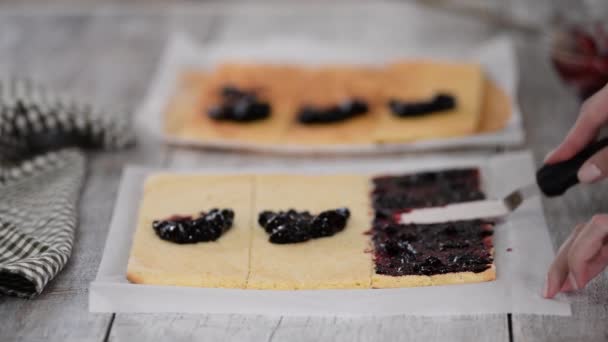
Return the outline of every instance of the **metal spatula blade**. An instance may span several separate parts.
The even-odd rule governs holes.
[[[504,216],[515,210],[528,198],[538,194],[537,187],[548,197],[560,196],[570,188],[579,183],[577,173],[581,166],[598,151],[608,147],[608,136],[588,145],[570,159],[556,163],[543,165],[536,173],[536,184],[531,184],[518,189],[501,199],[477,201],[452,204],[444,207],[422,208],[401,215],[400,223],[438,223],[450,221],[484,218],[496,218]]]
[[[519,207],[525,200],[538,194],[537,186],[533,183],[524,187],[517,189],[501,199],[475,201],[452,204],[446,206],[416,209],[410,212],[401,214],[400,223],[417,223],[421,224],[428,223],[438,223],[452,221],[488,218],[499,218],[505,216]]]

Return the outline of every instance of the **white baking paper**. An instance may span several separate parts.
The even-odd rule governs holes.
[[[170,38],[155,78],[137,114],[138,127],[144,130],[145,134],[153,135],[170,143],[179,145],[288,153],[368,153],[406,151],[420,151],[436,149],[467,147],[492,147],[521,145],[524,140],[520,110],[517,101],[517,65],[512,41],[507,37],[499,37],[472,47],[465,48],[459,53],[446,51],[413,41],[409,44],[398,49],[387,46],[381,47],[365,48],[299,39],[276,38],[253,42],[226,42],[200,46],[184,33],[175,33]],[[430,140],[406,143],[306,146],[292,144],[270,145],[224,141],[216,141],[204,142],[167,136],[163,132],[164,110],[175,89],[177,80],[181,72],[187,68],[209,69],[223,61],[232,60],[242,60],[264,62],[278,62],[308,64],[331,63],[378,64],[392,61],[398,58],[415,58],[417,57],[444,60],[462,60],[479,62],[491,78],[513,99],[511,119],[505,128],[497,132],[480,134],[464,137]]]
[[[91,312],[151,312],[218,313],[285,315],[351,316],[382,315],[422,315],[426,316],[462,314],[518,313],[557,315],[571,315],[570,306],[565,296],[552,300],[542,299],[541,294],[545,275],[554,255],[539,197],[535,197],[527,201],[496,228],[494,241],[497,278],[494,282],[414,288],[338,290],[302,290],[292,291],[195,288],[130,284],[126,279],[126,269],[145,175],[161,170],[154,170],[129,167],[124,172],[104,252],[98,274],[89,291],[89,306]],[[489,196],[498,197],[510,192],[515,187],[534,182],[533,163],[530,153],[522,152],[490,156],[471,157],[453,156],[423,156],[413,159],[379,162],[355,168],[364,173],[404,172],[467,166],[481,167],[484,187]],[[346,162],[335,166],[298,168],[296,173],[329,173],[352,172],[354,167]],[[285,167],[256,167],[242,168],[237,172],[250,173],[294,172],[293,168]],[[175,170],[175,172],[193,172],[226,173],[235,171],[208,168],[197,170]]]

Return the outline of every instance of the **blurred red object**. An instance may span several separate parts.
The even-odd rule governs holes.
[[[562,79],[576,91],[581,100],[588,98],[608,83],[608,28],[603,22],[585,25],[579,25],[559,30],[553,34],[551,41],[551,57],[553,65]]]

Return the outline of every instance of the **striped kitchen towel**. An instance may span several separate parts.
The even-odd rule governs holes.
[[[119,149],[127,147],[135,141],[127,118],[98,111],[89,104],[53,92],[28,80],[11,78],[0,80],[0,294],[31,298],[42,292],[45,287],[65,265],[71,253],[77,224],[77,204],[85,173],[85,157],[81,149]]]

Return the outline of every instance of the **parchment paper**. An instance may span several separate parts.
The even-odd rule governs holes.
[[[138,127],[144,130],[144,134],[151,135],[173,144],[181,145],[288,153],[369,153],[403,151],[420,151],[437,149],[467,147],[472,148],[522,145],[524,138],[519,105],[517,101],[517,65],[512,41],[507,37],[498,37],[474,47],[463,47],[461,52],[448,51],[413,41],[406,46],[401,46],[397,49],[389,46],[366,48],[293,38],[276,38],[253,42],[242,42],[220,43],[202,47],[184,33],[174,33],[170,38],[155,78],[137,114]],[[222,141],[204,142],[168,136],[163,133],[164,111],[169,100],[175,89],[178,75],[187,68],[208,69],[223,61],[230,60],[243,60],[265,62],[279,62],[309,64],[330,63],[379,64],[401,58],[415,57],[443,60],[456,60],[477,61],[482,65],[488,76],[496,82],[512,99],[512,116],[506,127],[500,131],[463,137],[429,140],[405,143],[311,146],[291,145],[271,145]]]
[[[558,315],[571,315],[570,306],[565,297],[552,300],[543,299],[541,295],[544,277],[554,254],[544,217],[539,196],[532,198],[497,227],[495,233],[495,258],[497,270],[497,280],[486,283],[395,289],[331,290],[303,290],[293,291],[195,288],[130,284],[126,279],[127,263],[145,176],[159,170],[154,170],[129,167],[124,172],[104,252],[98,274],[89,291],[89,306],[91,312],[171,312],[194,313],[238,313],[280,315],[356,316],[405,314],[430,316],[455,314],[524,313]],[[424,156],[414,159],[381,162],[356,169],[364,173],[402,172],[464,166],[477,166],[481,168],[484,187],[489,196],[496,197],[510,192],[515,186],[527,184],[534,181],[534,166],[530,152],[520,152],[494,156],[484,155],[479,157],[439,156]],[[354,167],[346,162],[336,166],[297,168],[297,173],[329,173],[352,172]],[[249,167],[238,170],[243,173],[294,172],[290,168]],[[235,171],[207,168],[195,172],[226,173]],[[192,172],[195,170],[176,170],[176,172]]]

